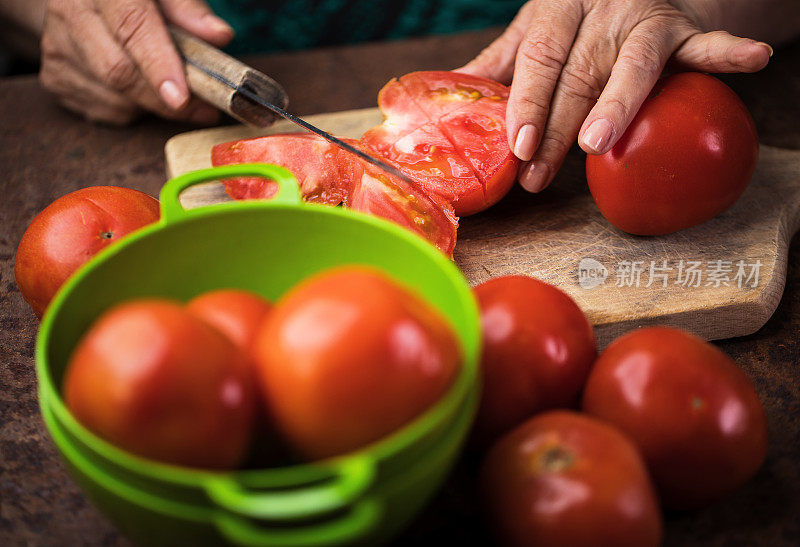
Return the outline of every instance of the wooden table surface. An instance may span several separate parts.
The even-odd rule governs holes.
[[[33,352],[37,322],[16,288],[13,275],[14,251],[24,230],[35,214],[60,195],[86,186],[108,184],[136,188],[156,195],[164,180],[163,146],[168,138],[190,127],[149,118],[125,129],[93,126],[59,109],[32,76],[0,79],[0,354],[0,545],[58,545],[62,544],[113,545],[127,543],[89,503],[69,477],[44,428],[37,405]],[[719,343],[752,377],[767,408],[771,438],[767,461],[756,478],[737,494],[697,514],[668,514],[665,539],[668,545],[796,545],[800,543],[800,273],[800,247],[796,238],[789,259],[787,288],[774,317],[756,334]],[[378,89],[391,77],[415,70],[452,68],[463,64],[498,34],[494,30],[447,36],[266,56],[249,61],[281,82],[288,91],[294,112],[304,114],[374,106]],[[764,144],[800,149],[800,43],[777,50],[769,68],[759,74],[723,77],[751,108]],[[477,458],[465,458],[435,501],[399,541],[449,540],[462,544],[485,544],[491,541],[482,528],[477,500],[472,491]]]

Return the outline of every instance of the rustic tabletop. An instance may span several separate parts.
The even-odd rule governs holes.
[[[0,545],[126,544],[111,525],[92,507],[68,475],[43,426],[37,403],[33,348],[38,324],[13,282],[14,253],[22,233],[34,215],[59,196],[82,187],[104,184],[132,187],[156,195],[164,181],[163,143],[170,137],[191,127],[149,118],[125,129],[95,126],[60,110],[32,76],[0,79],[0,367]],[[787,286],[781,304],[769,322],[754,335],[718,343],[753,377],[768,414],[771,438],[768,459],[756,478],[735,495],[699,513],[667,515],[666,540],[667,545],[797,545],[800,540],[800,246],[796,239],[789,257]],[[464,63],[497,35],[497,29],[463,34],[266,56],[250,59],[253,65],[279,80],[290,94],[293,111],[304,114],[374,106],[377,91],[390,77],[414,70],[454,68]],[[800,150],[800,47],[799,43],[777,50],[770,66],[759,74],[722,77],[748,105],[756,121],[763,144]],[[438,540],[459,544],[482,544],[490,541],[482,527],[473,484],[476,462],[467,457],[426,511],[399,541]]]

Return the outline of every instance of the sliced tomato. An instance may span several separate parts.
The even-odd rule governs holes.
[[[415,232],[432,243],[448,256],[452,256],[456,241],[456,231],[458,224],[458,219],[450,202],[434,194],[428,195],[416,189],[401,179],[386,174],[368,163],[359,182],[355,187],[349,202],[349,208],[387,219]]]
[[[479,108],[462,108],[449,113],[440,118],[438,125],[449,140],[457,144],[458,150],[469,163],[484,188],[484,196],[482,206],[477,210],[483,210],[495,204],[506,195],[516,181],[519,162],[508,146],[505,119],[506,101],[501,103],[493,102],[482,103]]]
[[[466,106],[482,105],[492,102],[503,104],[509,97],[509,88],[493,80],[476,76],[447,71],[424,71],[408,73],[395,81],[401,85],[430,120],[434,121],[449,113]]]
[[[366,132],[361,141],[381,155],[397,161],[407,174],[428,190],[432,190],[451,200],[458,215],[462,216],[477,213],[494,204],[506,194],[516,178],[518,161],[507,145],[505,118],[508,88],[492,80],[451,72],[414,72],[389,82],[379,93],[379,105],[386,118],[382,124]]]
[[[450,257],[455,246],[458,220],[449,201],[434,194],[430,195],[424,191],[382,171],[374,166],[312,134],[283,134],[238,141],[242,145],[238,150],[247,149],[248,153],[231,154],[230,149],[237,150],[236,143],[226,143],[215,146],[212,152],[212,164],[217,165],[250,162],[263,162],[276,164],[288,168],[297,178],[305,200],[335,205],[340,203],[349,208],[385,218],[417,233],[429,241]],[[271,198],[276,192],[276,183],[259,179],[242,178],[225,181],[227,191],[234,199]],[[343,140],[369,153],[375,154],[353,138]]]
[[[459,214],[470,214],[482,208],[484,194],[483,186],[468,163],[458,152],[450,140],[431,122],[409,132],[397,140],[393,140],[394,135],[384,130],[383,125],[369,130],[362,139],[371,148],[380,155],[397,163],[400,169],[421,186],[426,192],[438,194],[450,202]]]
[[[312,134],[294,133],[260,137],[218,144],[212,148],[212,162],[213,166],[258,162],[267,162],[284,167],[293,172],[300,185],[301,191],[306,201],[337,205],[343,201],[350,192],[353,179],[349,171],[350,165],[337,161],[340,151],[338,147]],[[235,178],[223,182],[227,193],[234,199],[266,199],[274,196],[277,191],[277,186],[275,182],[259,178]]]

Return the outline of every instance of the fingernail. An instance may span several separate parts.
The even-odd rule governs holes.
[[[189,99],[188,93],[181,92],[175,82],[166,79],[161,85],[159,89],[159,93],[164,102],[171,108],[175,110],[180,110]]]
[[[612,123],[603,118],[598,118],[592,122],[584,133],[583,138],[583,143],[592,150],[596,152],[601,152],[603,148],[609,141],[611,137],[613,129]]]
[[[203,17],[203,22],[207,25],[213,30],[217,32],[224,33],[228,34],[232,36],[235,32],[233,28],[226,22],[220,18],[212,14],[208,14]]]
[[[521,161],[530,161],[535,151],[536,139],[536,128],[530,124],[526,124],[519,129],[515,142],[513,152]]]
[[[544,189],[549,181],[550,170],[547,164],[540,162],[532,163],[522,172],[519,178],[519,181],[522,187],[527,191],[533,193],[537,193]]]
[[[768,48],[769,53],[769,57],[772,57],[774,52],[773,48],[768,44],[763,42],[757,42],[756,45],[765,46]]]

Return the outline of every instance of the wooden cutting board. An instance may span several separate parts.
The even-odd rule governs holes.
[[[747,335],[759,329],[776,309],[784,289],[789,241],[800,226],[800,152],[761,146],[759,163],[749,187],[735,206],[705,224],[663,237],[633,237],[614,228],[600,215],[586,187],[583,153],[573,150],[550,188],[536,196],[515,188],[504,200],[484,213],[461,219],[454,260],[473,285],[499,275],[526,274],[554,283],[573,297],[594,323],[601,348],[618,335],[637,326],[660,324],[685,328],[708,340]],[[165,146],[169,177],[210,166],[210,149],[216,143],[263,134],[296,131],[287,121],[263,130],[234,126],[194,131],[173,137]],[[307,116],[309,121],[335,134],[356,138],[383,119],[376,108]],[[228,200],[219,183],[211,183],[185,191],[182,201],[187,208]]]

